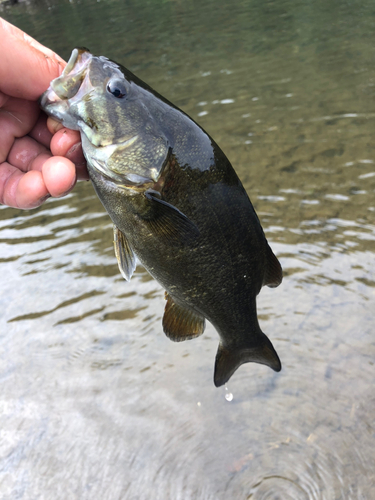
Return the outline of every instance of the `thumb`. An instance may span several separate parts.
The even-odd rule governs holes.
[[[0,44],[2,54],[0,60],[0,91],[10,96],[32,100],[37,100],[42,93],[47,89],[51,80],[59,76],[66,64],[64,60],[51,50],[45,47],[28,35],[0,17]]]

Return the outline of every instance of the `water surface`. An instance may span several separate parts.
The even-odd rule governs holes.
[[[234,165],[256,208],[269,241],[284,267],[285,279],[279,289],[262,289],[258,302],[260,325],[271,339],[284,365],[279,375],[264,366],[249,363],[238,370],[227,385],[233,401],[227,401],[225,389],[215,389],[212,379],[218,336],[210,324],[201,338],[181,344],[171,343],[162,333],[163,291],[140,265],[129,284],[120,277],[113,251],[111,223],[89,183],[80,183],[71,195],[59,200],[51,200],[35,211],[0,208],[0,271],[2,276],[0,334],[0,497],[5,500],[63,499],[244,500],[349,500],[375,498],[375,398],[374,389],[375,331],[375,153],[374,46],[375,8],[372,2],[268,1],[100,1],[38,1],[2,7],[1,15],[67,58],[74,46],[82,45],[122,63],[199,122],[215,139]]]

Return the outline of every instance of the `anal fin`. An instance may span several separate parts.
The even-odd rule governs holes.
[[[121,273],[125,280],[130,281],[131,278],[136,267],[136,257],[127,240],[124,234],[114,224],[113,228],[114,232],[114,245],[115,253],[118,263],[119,269]]]
[[[187,340],[200,336],[204,332],[205,326],[205,318],[192,310],[176,303],[168,293],[166,293],[167,302],[165,308],[163,319],[163,330],[167,337],[176,342]]]
[[[282,268],[279,261],[272,251],[271,247],[267,243],[266,256],[266,266],[265,273],[263,281],[263,285],[266,285],[273,288],[278,286],[281,284],[283,277]]]

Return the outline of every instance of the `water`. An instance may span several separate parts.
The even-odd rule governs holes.
[[[248,500],[370,500],[375,498],[375,396],[374,392],[375,326],[375,166],[374,43],[375,8],[372,1],[309,2],[225,1],[60,2],[43,0],[2,7],[3,16],[67,58],[74,46],[82,45],[120,61],[189,114],[212,135],[232,161],[252,199],[271,245],[284,267],[285,280],[277,290],[263,289],[258,300],[260,324],[275,345],[284,366],[279,375],[256,363],[242,366],[230,381],[231,403],[212,381],[218,336],[210,325],[201,338],[181,344],[172,343],[162,334],[163,289],[139,266],[129,284],[120,277],[113,252],[111,225],[89,183],[80,183],[71,195],[29,212],[6,208],[0,209],[0,270],[2,275],[0,334],[0,499],[59,499]]]
[[[229,402],[231,402],[232,401],[234,396],[233,395],[229,390],[227,384],[225,384],[225,399]]]

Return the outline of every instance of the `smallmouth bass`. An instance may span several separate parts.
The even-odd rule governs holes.
[[[41,96],[40,103],[43,110],[69,128],[80,131],[83,151],[86,158],[90,177],[99,198],[113,221],[115,251],[121,273],[126,280],[130,280],[136,265],[136,257],[165,290],[166,301],[162,329],[171,340],[180,341],[197,337],[203,333],[206,319],[212,323],[220,337],[214,372],[214,382],[217,387],[226,383],[241,364],[254,361],[266,365],[278,372],[281,368],[280,360],[268,337],[261,330],[257,319],[256,298],[264,284],[274,288],[282,282],[282,270],[266,239],[259,220],[247,194],[229,161],[213,139],[192,119],[125,68],[103,56],[94,56],[86,48],[76,48],[61,76],[52,81],[49,89]]]

